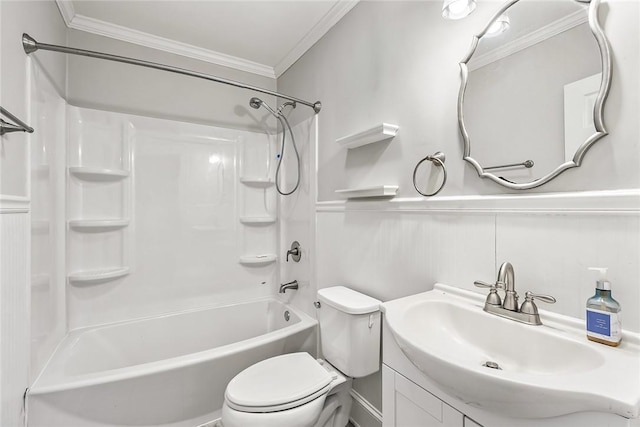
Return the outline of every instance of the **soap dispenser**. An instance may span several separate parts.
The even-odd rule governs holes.
[[[607,268],[589,268],[589,270],[598,271],[599,275],[598,279],[596,283],[595,295],[587,300],[586,309],[586,322],[587,336],[589,340],[612,346],[617,346],[620,344],[622,332],[621,327],[621,306],[611,295],[611,283],[606,279]]]

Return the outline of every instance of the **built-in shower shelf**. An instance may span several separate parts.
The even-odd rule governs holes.
[[[115,181],[123,179],[129,176],[129,171],[116,169],[112,169],[88,167],[72,166],[74,167],[69,167],[69,173],[77,178],[88,181]]]
[[[343,197],[348,198],[359,198],[382,197],[393,197],[397,194],[398,186],[396,185],[382,185],[369,187],[347,189],[335,190],[335,193]]]
[[[128,275],[130,270],[129,267],[119,267],[117,268],[96,270],[82,271],[75,272],[68,275],[69,282],[76,283],[87,283],[107,281],[116,279]]]
[[[77,219],[69,221],[69,227],[77,231],[92,232],[100,232],[116,230],[128,226],[130,222],[128,219],[94,219],[88,220]]]
[[[253,186],[266,187],[270,186],[274,184],[274,182],[271,178],[263,177],[241,177],[240,182],[246,185]]]
[[[277,254],[259,254],[257,255],[247,255],[241,256],[239,260],[240,264],[247,265],[252,265],[256,266],[269,264],[274,263],[277,259]]]
[[[240,222],[244,224],[251,225],[262,225],[271,224],[275,223],[277,218],[273,216],[240,216]]]
[[[336,138],[336,143],[343,147],[350,149],[359,147],[365,145],[394,138],[399,129],[397,125],[387,123],[383,123],[372,128],[356,133],[337,139]]]

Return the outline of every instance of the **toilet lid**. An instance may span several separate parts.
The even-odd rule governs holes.
[[[283,355],[264,360],[253,365],[241,372],[232,379],[227,386],[225,395],[228,405],[237,410],[248,412],[268,412],[285,409],[303,404],[320,396],[328,391],[333,376],[313,358],[307,353],[302,352]]]

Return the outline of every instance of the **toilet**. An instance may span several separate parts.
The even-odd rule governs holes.
[[[343,427],[347,425],[351,406],[350,392],[352,379],[369,375],[380,369],[380,336],[381,320],[379,308],[380,301],[343,286],[335,286],[319,290],[317,294],[320,305],[317,312],[320,332],[320,344],[325,360],[317,360],[307,353],[294,353],[277,356],[258,362],[236,375],[227,385],[221,420],[223,427]]]

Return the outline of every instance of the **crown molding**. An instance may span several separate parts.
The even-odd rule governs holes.
[[[76,14],[73,4],[71,0],[55,0],[58,8],[67,27],[69,27],[74,18]]]
[[[271,78],[276,78],[273,68],[266,65],[244,59],[165,38],[96,19],[76,14],[69,27],[75,29],[159,50],[243,71]]]
[[[273,67],[241,58],[210,50],[136,30],[108,22],[74,13],[71,1],[67,0],[55,0],[68,27],[74,29],[127,42],[171,53],[214,64],[275,79],[275,73]]]
[[[275,67],[263,64],[162,37],[75,13],[72,0],[55,0],[58,8],[67,27],[78,30],[183,56],[202,61],[274,79],[280,76],[292,65],[360,1],[358,0],[338,0],[331,8],[285,56]]]
[[[307,51],[317,42],[359,2],[359,0],[338,0],[331,8],[309,31],[285,56],[282,60],[275,65],[274,69],[276,77],[279,77],[301,57]]]
[[[577,10],[577,11],[550,23],[538,29],[478,56],[473,58],[468,63],[468,67],[469,71],[475,70],[494,62],[514,54],[577,26],[588,22],[588,14],[583,10]]]

